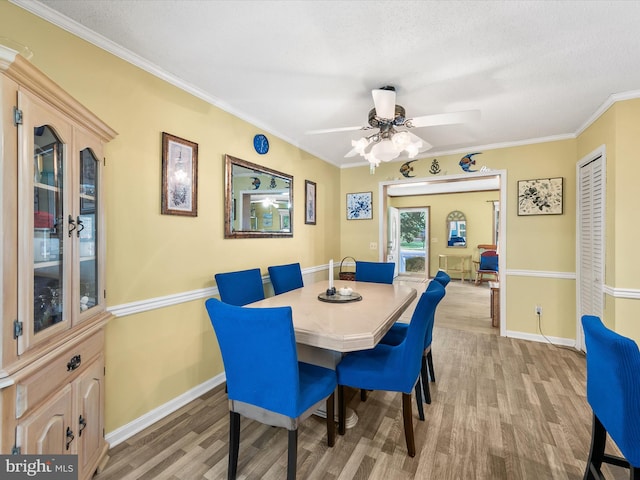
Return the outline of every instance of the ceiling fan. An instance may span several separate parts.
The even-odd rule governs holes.
[[[314,130],[305,133],[310,134],[319,134],[359,130],[366,131],[374,129],[378,131],[357,140],[352,140],[352,148],[344,157],[351,157],[359,154],[368,160],[373,168],[379,166],[381,161],[390,161],[399,156],[403,151],[407,152],[409,158],[413,158],[419,153],[430,149],[433,146],[407,129],[441,125],[463,123],[479,119],[480,112],[476,110],[437,114],[406,118],[404,107],[396,104],[396,92],[394,86],[386,86],[372,90],[374,106],[368,113],[368,125],[361,126]]]

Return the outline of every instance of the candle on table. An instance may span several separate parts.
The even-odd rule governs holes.
[[[334,274],[333,259],[331,259],[329,263],[329,289],[332,289],[333,287],[333,278]]]

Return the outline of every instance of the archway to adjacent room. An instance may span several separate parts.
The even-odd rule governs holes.
[[[396,196],[425,196],[425,201],[419,205],[420,201],[412,202],[416,207],[428,205],[428,196],[444,193],[459,193],[485,191],[494,191],[498,194],[499,202],[498,208],[503,211],[501,215],[497,215],[499,239],[497,243],[499,258],[499,299],[498,303],[499,329],[500,335],[505,336],[507,319],[505,315],[506,307],[506,252],[508,244],[506,226],[506,217],[504,213],[506,204],[506,170],[478,172],[468,174],[415,178],[400,180],[384,181],[379,183],[379,191],[378,214],[381,221],[379,227],[379,257],[381,261],[386,259],[389,242],[389,234],[388,211],[391,197]]]

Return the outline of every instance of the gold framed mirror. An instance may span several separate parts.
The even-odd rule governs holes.
[[[225,154],[225,238],[258,238],[293,237],[293,176]]]

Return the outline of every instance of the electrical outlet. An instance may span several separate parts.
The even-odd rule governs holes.
[[[536,315],[541,315],[542,313],[542,307],[540,305],[536,305],[535,307],[535,311]]]
[[[375,250],[377,249],[377,242],[370,242],[370,249]]]

